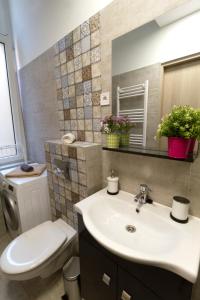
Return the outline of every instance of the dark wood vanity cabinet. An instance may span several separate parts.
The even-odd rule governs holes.
[[[82,297],[86,300],[116,300],[116,290],[117,272],[117,268],[116,264],[106,257],[97,249],[90,244],[84,239],[81,238],[80,241],[81,265],[81,291]]]
[[[192,284],[178,275],[163,269],[131,262],[123,259],[113,254],[108,251],[98,243],[95,240],[86,229],[83,223],[81,215],[79,218],[79,244],[80,256],[81,278],[81,295],[84,300],[191,300]]]
[[[118,270],[118,285],[117,300],[147,300],[145,299],[152,300],[159,300],[160,298],[149,289],[150,288],[145,287],[143,283],[139,281],[133,276],[125,270],[119,267]]]

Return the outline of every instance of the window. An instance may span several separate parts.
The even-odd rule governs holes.
[[[8,164],[12,162],[16,162],[22,160],[24,157],[24,136],[22,118],[20,107],[20,103],[18,94],[17,89],[17,81],[15,77],[14,66],[13,68],[11,57],[11,50],[5,37],[3,41],[0,37],[0,166],[3,164]]]
[[[0,159],[7,157],[16,155],[16,145],[14,127],[12,113],[11,103],[8,78],[6,61],[5,50],[5,45],[2,43],[0,43]]]

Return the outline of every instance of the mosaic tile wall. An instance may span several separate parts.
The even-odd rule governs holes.
[[[61,135],[68,132],[72,132],[76,136],[77,140],[82,141],[101,143],[101,134],[100,130],[101,112],[100,100],[101,88],[101,71],[100,67],[101,59],[100,36],[100,15],[98,13],[82,24],[59,41],[55,46],[55,74],[57,90],[58,114]]]
[[[45,142],[45,152],[47,165],[50,199],[52,218],[54,220],[60,217],[77,230],[77,215],[74,210],[73,205],[93,193],[102,188],[102,173],[101,146],[99,145],[86,142],[79,142],[69,145],[63,145],[60,140],[54,140]],[[60,161],[60,163],[64,162],[68,162],[69,166],[69,173],[70,179],[66,179],[62,174],[58,176],[54,173],[56,168],[55,159]]]

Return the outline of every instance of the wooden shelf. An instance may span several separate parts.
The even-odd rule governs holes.
[[[148,149],[139,148],[130,146],[128,147],[113,148],[103,147],[103,150],[118,152],[131,154],[140,155],[146,156],[159,158],[171,160],[181,161],[190,162],[194,162],[197,156],[197,153],[192,154],[186,159],[181,159],[173,158],[169,157],[167,151],[163,151]]]

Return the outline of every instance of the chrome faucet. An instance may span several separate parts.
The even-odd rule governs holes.
[[[138,202],[138,204],[136,208],[136,212],[139,213],[142,206],[146,203],[150,203],[150,204],[154,201],[149,198],[148,192],[152,190],[145,184],[140,184],[140,192],[136,195],[134,200],[136,201],[134,202]]]

